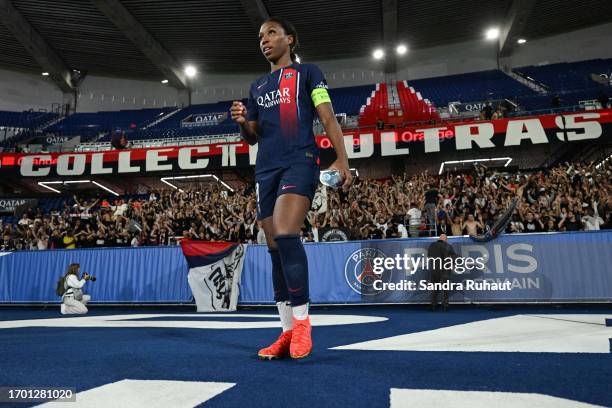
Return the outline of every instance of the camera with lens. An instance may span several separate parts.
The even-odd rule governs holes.
[[[83,275],[83,277],[86,281],[87,280],[94,282],[97,280],[96,276],[92,275],[89,275],[89,274],[85,272]]]

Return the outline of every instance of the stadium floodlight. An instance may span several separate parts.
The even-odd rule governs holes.
[[[595,168],[598,170],[604,166],[607,161],[612,160],[612,155],[611,155],[609,156],[601,161],[601,162],[596,165]]]
[[[197,69],[193,66],[191,65],[189,65],[185,67],[184,71],[187,77],[191,78],[195,77],[197,73]]]
[[[527,40],[523,38],[521,38],[517,40],[518,45],[519,44],[523,44],[527,42]]]
[[[499,28],[495,27],[488,29],[485,34],[487,40],[494,40],[498,38],[500,34],[500,32]]]
[[[235,190],[227,184],[221,180],[214,174],[203,174],[199,175],[180,176],[168,177],[162,177],[160,180],[164,183],[173,188],[181,192],[185,191],[167,180],[181,180],[185,179],[206,178],[213,178],[227,189],[232,192]]]
[[[296,57],[295,59],[297,63],[301,63],[301,59],[296,53]]]
[[[163,84],[167,84],[169,81],[166,79],[164,79],[160,82]]]
[[[404,55],[407,53],[408,49],[406,45],[402,44],[401,44],[397,46],[396,51],[398,55]]]
[[[42,72],[42,76],[49,76],[49,72]]]
[[[508,166],[512,160],[512,158],[508,157],[497,157],[499,158],[478,159],[460,160],[450,161],[446,161],[442,162],[438,173],[440,176],[443,172],[444,168],[445,165],[454,164],[473,163],[486,162],[497,161],[501,161],[505,160],[507,162],[504,164],[504,168]]]
[[[60,181],[51,181],[49,182],[38,182],[37,184],[43,187],[59,194],[62,192],[49,186],[48,184],[62,184],[62,182]]]
[[[65,185],[72,184],[82,184],[91,183],[111,193],[116,196],[121,195],[98,182],[90,180],[70,180],[68,181],[54,181],[38,182],[37,184],[56,193],[61,194],[61,191],[49,186],[55,184],[61,184]]]
[[[96,185],[101,188],[111,193],[116,196],[118,196],[120,195],[116,192],[98,182],[94,181],[90,181],[95,185]]]
[[[375,59],[379,60],[383,58],[385,54],[383,49],[376,49],[372,54]]]

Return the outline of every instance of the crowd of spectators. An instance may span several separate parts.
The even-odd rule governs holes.
[[[612,159],[597,167],[592,163],[567,163],[547,170],[529,173],[501,173],[482,166],[460,173],[448,173],[440,176],[428,174],[394,176],[385,180],[358,179],[348,193],[326,189],[319,190],[313,202],[313,209],[308,215],[302,233],[304,242],[321,241],[331,237],[346,237],[353,240],[415,237],[419,236],[479,234],[487,231],[498,217],[504,212],[520,187],[523,197],[505,233],[521,233],[612,229]],[[192,190],[155,191],[146,196],[110,200],[74,198],[63,203],[65,207],[44,215],[40,209],[27,211],[16,224],[0,224],[2,235],[0,250],[37,250],[67,248],[174,245],[182,238],[250,243],[265,243],[265,237],[256,220],[256,202],[254,189],[249,185],[231,193],[218,184],[208,183]]]

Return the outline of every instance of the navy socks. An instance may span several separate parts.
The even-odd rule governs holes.
[[[306,255],[303,244],[298,235],[279,235],[274,238],[278,248],[278,252],[282,263],[282,271],[286,280],[286,287],[292,307],[300,306],[309,302],[308,271],[308,264]],[[274,282],[275,293],[277,289],[277,283],[275,279]]]
[[[274,298],[275,302],[284,302],[289,301],[289,297],[286,280],[283,272],[280,254],[277,249],[270,249],[269,252],[271,258],[272,264],[272,277],[274,293]]]

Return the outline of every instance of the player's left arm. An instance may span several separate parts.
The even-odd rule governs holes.
[[[321,72],[316,68],[312,75],[316,78],[311,78],[311,83],[317,83],[310,91],[312,100],[320,120],[335,150],[337,158],[330,166],[329,169],[335,169],[342,173],[344,181],[342,187],[346,192],[352,183],[352,176],[349,169],[347,153],[345,148],[343,134],[334,112],[325,81]]]

